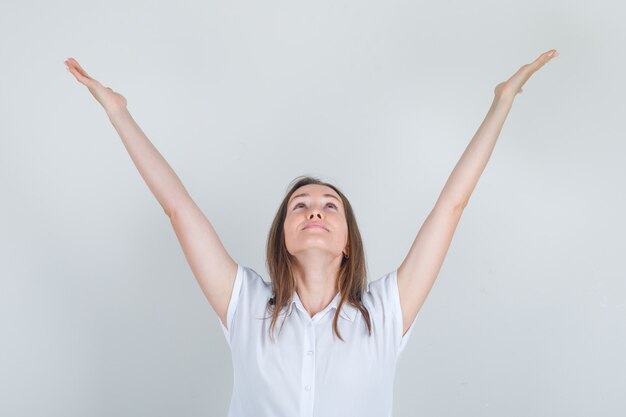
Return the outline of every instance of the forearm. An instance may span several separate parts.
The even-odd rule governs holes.
[[[512,106],[513,98],[506,98],[496,95],[485,118],[454,168],[440,195],[438,203],[445,204],[462,209],[466,206],[473,191],[491,155],[506,118]]]
[[[120,109],[108,110],[107,114],[111,122],[118,133],[135,166],[167,215],[171,218],[174,209],[188,203],[193,202],[184,186],[174,171],[150,141],[132,117],[126,108]]]

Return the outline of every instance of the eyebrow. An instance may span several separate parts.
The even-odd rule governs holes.
[[[310,196],[310,194],[308,193],[301,193],[291,198],[290,203],[290,205],[292,201],[299,197]],[[340,201],[337,197],[331,194],[323,194],[324,197],[328,197],[333,198],[338,201]]]

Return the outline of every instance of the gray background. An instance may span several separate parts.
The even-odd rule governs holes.
[[[93,77],[127,97],[131,114],[174,169],[212,223],[233,259],[267,276],[264,248],[271,221],[290,180],[301,174],[316,175],[339,186],[353,204],[365,243],[371,281],[399,266],[459,158],[486,114],[496,85],[543,52],[555,47],[561,54],[530,79],[514,103],[490,161],[465,210],[437,281],[417,318],[418,322],[397,369],[394,403],[395,416],[625,416],[626,287],[623,270],[625,221],[624,114],[624,10],[619,2],[514,1],[428,2],[394,1],[194,1],[20,2],[3,0],[0,12],[0,190],[0,416],[221,416],[227,413],[232,387],[231,357],[216,315],[194,279],[167,218],[132,163],[103,109],[64,67],[63,60],[74,56]]]

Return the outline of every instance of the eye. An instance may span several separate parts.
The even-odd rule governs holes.
[[[304,203],[297,203],[293,208],[294,210],[298,208],[300,205],[304,205]],[[333,203],[327,203],[327,206],[330,205],[334,207],[335,209],[339,208]]]

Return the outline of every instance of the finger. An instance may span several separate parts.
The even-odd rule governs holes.
[[[541,67],[551,59],[558,54],[555,49],[552,49],[543,53],[534,61],[530,64],[535,70],[540,68]]]
[[[88,87],[93,87],[97,86],[97,81],[83,75],[79,72],[77,68],[72,65],[71,64],[68,68],[69,71],[74,75],[77,80]]]
[[[74,74],[78,74],[82,77],[84,77],[84,73],[83,75],[78,69],[76,65],[72,60],[69,59],[65,61],[65,64],[68,70]]]
[[[85,85],[89,87],[98,87],[100,83],[96,80],[89,76],[86,72],[74,58],[70,58],[66,61],[66,65],[68,65],[68,70],[76,77],[78,81]]]
[[[73,63],[68,63],[67,66],[68,71],[77,78],[77,80],[81,81],[81,82],[85,81],[86,77],[83,76],[78,70]]]
[[[543,53],[536,59],[532,62],[528,64],[523,65],[514,76],[521,76],[523,81],[522,84],[526,82],[531,76],[551,59],[553,58],[552,52],[557,52],[554,49]]]
[[[80,65],[74,58],[69,58],[69,60],[77,69],[81,74],[82,75],[87,78],[91,78],[88,74]]]

